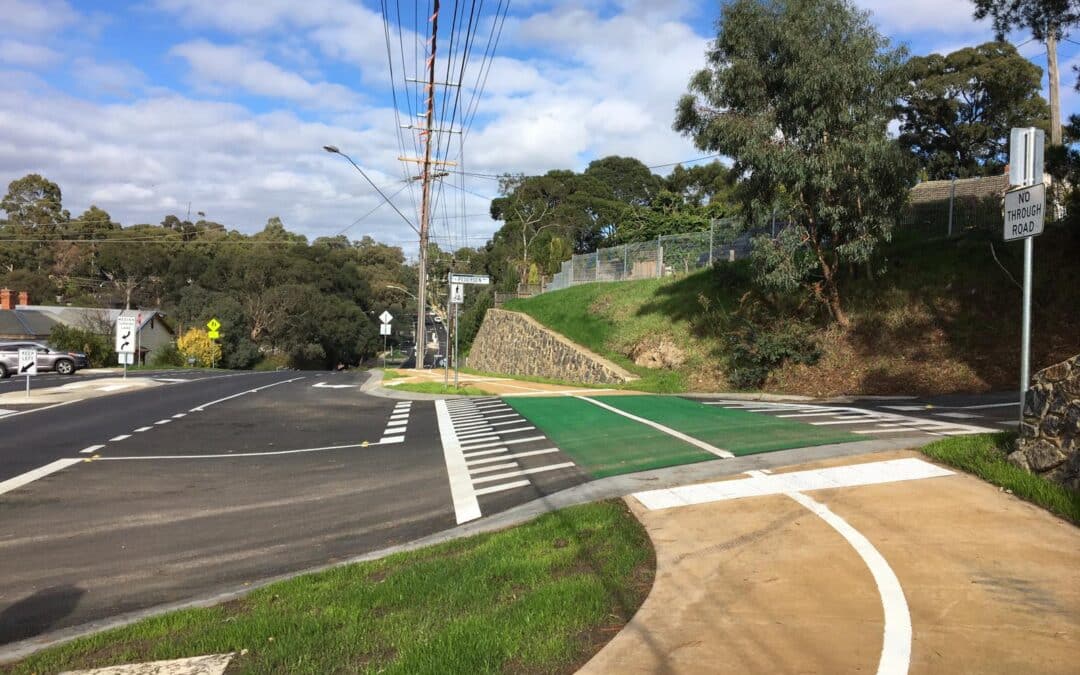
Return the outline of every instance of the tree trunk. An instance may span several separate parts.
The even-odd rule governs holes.
[[[834,319],[841,327],[846,328],[850,327],[850,322],[843,309],[837,283],[835,265],[830,265],[816,240],[811,240],[812,246],[819,261],[823,273],[824,299]]]
[[[1059,77],[1057,53],[1057,41],[1051,30],[1046,37],[1046,44],[1048,63],[1050,110],[1051,115],[1050,122],[1050,142],[1052,146],[1062,145],[1062,134]],[[1041,176],[1036,179],[1041,180]]]

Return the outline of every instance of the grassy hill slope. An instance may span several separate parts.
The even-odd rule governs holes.
[[[847,332],[819,321],[812,334],[822,353],[813,366],[788,363],[773,371],[762,388],[767,391],[816,395],[861,394],[932,394],[1016,389],[1019,376],[1021,292],[1013,280],[1022,280],[1022,244],[994,241],[993,234],[974,232],[955,240],[929,240],[901,235],[884,250],[887,271],[873,279],[859,278],[845,281],[845,302],[853,324]],[[642,375],[642,388],[660,391],[732,389],[728,379],[730,347],[718,327],[722,313],[731,311],[752,286],[749,265],[741,262],[681,277],[629,282],[587,284],[507,304],[507,308],[525,312],[550,328]],[[1036,370],[1080,352],[1080,227],[1054,227],[1036,239],[1032,366]]]

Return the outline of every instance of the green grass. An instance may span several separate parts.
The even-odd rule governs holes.
[[[1014,495],[1044,508],[1080,526],[1080,492],[1073,491],[1010,464],[1004,459],[1015,438],[1015,433],[1004,433],[961,436],[941,440],[921,448],[923,453],[936,460],[975,475],[993,484],[1011,491]]]
[[[558,447],[594,478],[616,475],[716,459],[716,455],[705,451],[664,433],[587,402],[568,397],[506,397],[504,401],[546,434]]]
[[[392,369],[383,369],[383,381],[387,380],[399,378],[406,376],[399,371]]]
[[[621,502],[613,501],[567,509],[541,517],[522,526],[285,581],[257,590],[240,600],[209,608],[178,611],[47,650],[12,666],[0,666],[1,672],[38,673],[247,650],[233,660],[229,673],[440,673],[573,672],[632,616],[650,590],[656,560],[646,533]]]
[[[437,382],[423,382],[419,383],[403,383],[390,385],[393,390],[421,393],[444,395],[458,395],[481,396],[490,395],[490,392],[477,387],[464,385],[457,387],[451,385],[447,386]]]
[[[633,396],[597,396],[597,400],[623,411],[663,425],[737,455],[743,455],[802,447],[867,440],[861,436],[771,416],[707,405],[679,397]]]

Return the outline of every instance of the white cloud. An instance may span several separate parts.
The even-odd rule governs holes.
[[[177,45],[170,52],[187,60],[196,83],[211,90],[235,87],[256,95],[291,100],[309,107],[325,107],[331,109],[345,109],[358,105],[359,97],[353,92],[338,84],[323,82],[313,83],[264,59],[252,49],[236,45],[216,45],[204,40],[200,40]]]
[[[79,14],[64,0],[5,0],[2,4],[2,21],[0,21],[0,32],[20,35],[56,33],[79,20]]]
[[[0,62],[31,68],[39,68],[51,65],[60,60],[61,56],[58,52],[42,45],[34,44],[12,39],[0,39]]]
[[[968,0],[875,0],[855,0],[854,5],[871,13],[871,18],[878,27],[887,34],[915,32],[950,33],[963,33],[989,30],[988,22],[977,22],[974,18],[974,4]]]
[[[145,75],[137,68],[129,64],[117,62],[109,63],[102,63],[86,57],[78,57],[72,65],[72,72],[82,89],[93,94],[106,94],[112,96],[127,97],[131,95],[134,90],[142,86],[145,81]]]

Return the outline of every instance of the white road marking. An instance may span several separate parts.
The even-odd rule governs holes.
[[[660,424],[631,414],[597,400],[583,396],[574,396],[574,398],[588,402],[627,418],[633,420],[667,434],[701,449],[723,458],[730,458],[734,457],[733,453],[724,450]]]
[[[491,476],[485,476],[472,481],[477,484],[499,480],[506,478],[552,471],[564,468],[574,467],[574,462],[561,463],[528,469],[524,469],[517,471],[508,472]]]
[[[153,424],[158,425],[162,425],[170,423],[173,420],[169,419],[165,419],[157,421]]]
[[[301,454],[363,447],[382,444],[380,442],[362,443],[287,450],[237,453],[202,454],[180,455],[149,455],[127,456],[114,456],[100,457],[96,461],[125,461],[148,460],[190,460],[213,459],[229,459],[253,457],[263,457],[279,455]]]
[[[90,454],[105,447],[105,445],[93,445],[78,451],[82,454]]]
[[[939,417],[945,417],[959,419],[976,419],[980,417],[979,415],[959,412],[933,412],[932,415]]]
[[[469,466],[477,465],[499,461],[506,459],[515,459],[532,456],[558,452],[558,448],[545,449],[512,454],[496,457],[476,459],[466,459]]]
[[[516,462],[509,462],[507,463],[488,466],[483,466],[469,469],[471,475],[481,474],[499,470],[520,468]],[[498,458],[502,461],[505,457]]]
[[[859,424],[876,423],[880,421],[878,418],[859,418],[851,417],[853,418],[839,419],[831,421],[809,422],[809,424],[817,426],[826,425],[853,424]]]
[[[527,438],[489,442],[477,445],[470,445],[462,448],[466,450],[476,450],[488,448],[500,445],[519,444],[545,439],[545,437],[541,435],[542,436],[527,437]]]
[[[400,426],[404,426],[408,424],[408,418],[397,420],[390,420],[387,424],[388,427]]]
[[[115,384],[97,388],[98,391],[109,392],[117,391],[128,388],[135,385],[131,384]]]
[[[491,428],[471,431],[467,433],[462,433],[458,435],[459,441],[468,442],[482,438],[497,438],[498,436],[492,432]]]
[[[124,440],[131,437],[131,435],[129,434],[122,434],[124,435],[119,435],[110,439],[109,438],[109,442],[116,442]]]
[[[145,427],[141,427],[134,430],[135,433],[139,433],[147,431],[153,428],[151,427],[153,426],[143,426]]]
[[[185,417],[187,413],[178,413],[171,416],[175,419],[179,419]]]
[[[907,675],[910,664],[912,629],[910,614],[903,590],[898,579],[886,560],[866,537],[823,504],[804,494],[794,492],[787,495],[821,518],[847,541],[862,559],[872,574],[881,599],[884,616],[884,638],[877,671],[878,675]]]
[[[472,452],[467,452],[463,455],[467,458],[477,457],[495,454],[504,453],[509,451],[509,449],[505,447],[495,449]]]
[[[1018,407],[1020,402],[1015,402],[973,405],[969,406],[960,406],[959,409],[966,410],[973,410],[994,408],[1003,407]]]
[[[459,524],[479,518],[481,513],[461,445],[457,438],[446,403],[440,400],[435,402],[435,406],[439,430],[441,438],[457,523]]]
[[[882,406],[887,409],[905,412],[922,411],[926,410],[931,406],[923,405],[891,405],[889,406]]]
[[[512,429],[508,429],[497,432],[502,435],[520,433],[527,431],[535,430],[537,428],[534,426],[524,426]]]
[[[1,417],[0,419],[8,419],[22,415],[38,412],[82,401],[83,399],[75,399],[33,409],[16,412],[12,412]]]
[[[62,470],[72,465],[84,461],[83,459],[75,458],[69,458],[65,459],[60,459],[33,470],[14,477],[10,479],[0,482],[0,495],[10,492],[18,488],[26,485],[39,479]]]
[[[1012,421],[999,421],[995,423],[1002,426],[1011,427],[1017,426],[1018,422],[1014,420]]]
[[[379,442],[381,444],[391,444],[400,443],[404,442],[405,437],[402,435],[400,436],[383,436]]]
[[[953,475],[953,472],[917,458],[905,458],[892,460],[760,476],[737,480],[722,481],[635,493],[634,496],[648,508],[654,510],[741,498],[825,489],[905,481]]]
[[[530,481],[526,480],[522,480],[500,485],[499,485],[478,489],[475,492],[478,496],[496,493],[530,485]]]
[[[479,434],[471,434],[459,437],[459,439],[462,444],[463,449],[473,449],[477,447],[476,443],[486,443],[494,440],[496,445],[501,442],[498,435],[488,432],[483,432]]]
[[[205,408],[245,395],[253,393],[276,386],[304,379],[307,376],[302,376],[287,380],[275,382],[270,384],[248,390],[203,404],[191,409],[187,412],[200,412],[205,410]]]
[[[829,408],[823,408],[818,411],[786,414],[778,415],[775,417],[782,418],[795,418],[833,415],[842,410],[843,409]]]
[[[404,419],[408,419],[411,415],[407,412],[403,413],[397,414],[392,414],[389,419],[392,421]]]

